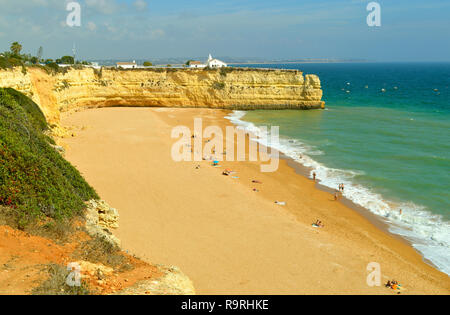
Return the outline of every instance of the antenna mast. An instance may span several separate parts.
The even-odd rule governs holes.
[[[76,61],[76,46],[74,41],[73,45],[72,54],[73,52],[74,64]]]

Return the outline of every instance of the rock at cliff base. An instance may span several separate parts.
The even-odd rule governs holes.
[[[132,286],[114,294],[115,295],[196,295],[192,281],[177,267],[167,267],[159,266],[160,270],[164,274],[161,278],[157,279],[141,281]]]

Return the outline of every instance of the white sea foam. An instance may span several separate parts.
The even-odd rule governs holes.
[[[424,207],[409,202],[399,203],[390,202],[380,195],[361,185],[355,183],[353,178],[362,173],[354,171],[329,168],[310,157],[320,155],[324,153],[295,139],[280,138],[279,144],[272,144],[268,142],[269,138],[262,130],[253,124],[242,120],[246,113],[245,111],[235,111],[227,118],[235,125],[250,132],[253,140],[277,150],[312,170],[321,184],[335,190],[343,182],[345,186],[344,196],[355,203],[367,209],[380,217],[389,224],[391,232],[402,236],[410,241],[415,249],[419,251],[426,259],[430,261],[440,270],[450,275],[450,222],[443,220],[441,216],[433,214]]]

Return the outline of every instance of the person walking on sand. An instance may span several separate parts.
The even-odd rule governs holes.
[[[339,197],[339,195],[337,191],[336,191],[334,195],[334,200],[337,201]]]
[[[313,172],[313,180],[316,181],[316,174],[317,173]]]

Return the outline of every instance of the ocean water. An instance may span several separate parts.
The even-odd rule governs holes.
[[[252,131],[260,137],[260,142],[265,142],[265,137],[257,126],[279,126],[281,140],[277,148],[292,158],[307,166],[313,168],[322,184],[335,189],[340,182],[345,184],[345,196],[381,217],[390,224],[390,231],[403,236],[412,242],[413,246],[438,268],[450,275],[450,74],[450,63],[373,63],[357,64],[340,64],[251,65],[251,67],[261,67],[297,69],[320,76],[327,108],[323,110],[303,111],[237,111],[229,118],[232,122]]]

